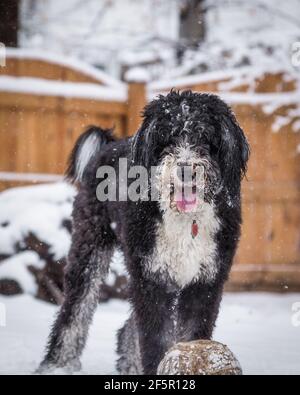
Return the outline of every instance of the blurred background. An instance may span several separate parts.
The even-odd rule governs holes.
[[[272,321],[275,326],[278,320],[290,321],[291,301],[297,301],[300,290],[300,0],[211,0],[31,0],[0,0],[0,77],[0,292],[4,297],[20,295],[37,298],[53,304],[61,304],[63,300],[62,286],[64,266],[70,243],[72,202],[76,191],[64,182],[62,177],[70,151],[76,139],[89,124],[115,128],[115,133],[119,138],[134,134],[140,125],[142,108],[152,98],[173,88],[217,93],[232,106],[250,141],[252,152],[247,180],[243,184],[243,203],[244,221],[242,238],[227,290],[239,293],[227,296],[225,308],[232,326],[240,319],[249,319],[249,308],[256,318],[256,327],[247,326],[249,333],[256,333],[260,306],[282,306],[282,314]],[[101,297],[102,301],[125,299],[127,282],[120,252],[116,252],[110,275]],[[240,294],[246,291],[281,293],[272,297],[255,294],[251,297]],[[230,308],[238,299],[248,306],[246,310]],[[277,339],[296,336],[284,327]],[[298,355],[288,367],[289,373],[300,363]],[[18,305],[28,306],[22,298]],[[256,370],[254,360],[249,371]],[[270,331],[266,329],[265,335],[270,337]]]

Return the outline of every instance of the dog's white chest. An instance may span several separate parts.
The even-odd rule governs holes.
[[[151,272],[159,272],[163,276],[168,276],[182,288],[196,280],[200,280],[207,283],[213,281],[217,272],[215,235],[219,228],[219,224],[214,213],[213,207],[206,205],[199,214],[195,217],[179,214],[169,211],[165,214],[163,224],[158,227],[158,232],[155,251],[150,267]],[[199,229],[198,235],[194,238],[192,236],[192,230],[193,218],[196,219]]]

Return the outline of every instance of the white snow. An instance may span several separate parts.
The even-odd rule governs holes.
[[[282,130],[285,126],[290,125],[294,132],[300,132],[300,88],[295,94],[295,99],[294,103],[288,101],[288,96],[291,94],[287,94],[286,101],[282,102],[274,100],[268,104],[264,105],[263,109],[266,114],[269,115],[275,112],[279,108],[283,106],[287,106],[291,105],[295,108],[285,108],[285,115],[277,115],[272,126],[272,130],[276,133]]]
[[[142,83],[146,83],[150,81],[150,76],[148,72],[143,68],[139,67],[135,67],[131,69],[125,74],[125,80],[128,82]]]
[[[70,0],[66,3],[58,0],[50,0],[32,5],[31,0],[22,0],[20,41],[22,47],[39,49],[44,48],[57,53],[72,55],[87,62],[99,65],[112,75],[121,75],[123,65],[142,65],[150,71],[153,79],[162,78],[174,78],[191,74],[198,74],[207,70],[215,71],[242,67],[246,65],[268,69],[279,64],[283,70],[295,71],[291,60],[293,44],[299,41],[299,23],[300,5],[298,0],[289,0],[285,2],[279,0],[241,1],[229,0],[206,0],[207,11],[206,26],[206,41],[194,49],[186,49],[182,60],[178,63],[176,47],[180,44],[180,0],[167,1],[163,0],[110,0],[104,1],[92,0],[86,1]]]
[[[235,353],[241,364],[245,374],[271,375],[284,374],[298,375],[300,371],[300,354],[299,350],[300,334],[300,328],[291,324],[296,313],[293,309],[300,301],[300,294],[279,295],[271,294],[225,294],[215,334],[214,339],[227,345]],[[50,328],[53,322],[57,308],[34,299],[30,296],[21,296],[12,298],[0,297],[0,306],[5,306],[6,314],[6,327],[0,327],[0,374],[31,374],[37,367],[42,358]],[[83,370],[81,374],[114,374],[116,357],[116,332],[123,324],[128,316],[129,306],[126,302],[113,301],[99,306],[92,326],[88,343],[82,359],[83,365]]]
[[[12,58],[19,59],[29,59],[41,61],[67,67],[84,74],[92,78],[109,87],[118,88],[124,89],[124,84],[120,81],[110,76],[99,69],[96,68],[87,63],[82,61],[75,57],[70,56],[66,56],[62,54],[52,53],[47,50],[47,51],[39,49],[15,48],[6,48],[6,58],[8,59]]]
[[[295,121],[294,122],[292,127],[294,132],[300,132],[300,118]]]
[[[127,276],[126,270],[124,262],[124,256],[121,250],[116,250],[113,256],[112,261],[110,267],[110,271],[108,276],[105,282],[108,286],[114,286],[116,282],[116,276]]]
[[[298,104],[300,100],[300,90],[284,93],[250,93],[248,92],[244,93],[220,91],[216,93],[230,104],[239,104],[262,105],[264,106],[264,112],[267,114],[271,114],[279,108],[283,106],[286,106]],[[174,80],[172,83],[167,81],[155,84],[154,83],[149,85],[148,96],[149,94],[149,101],[158,95],[157,88],[163,89],[178,88],[185,86],[184,82],[192,86],[196,81],[201,82],[217,81],[216,75],[219,75],[222,80],[221,74],[226,75],[227,73],[208,73],[201,76],[192,76],[184,79]],[[166,84],[170,83],[170,85]]]
[[[269,105],[273,106],[273,110],[280,108],[280,107],[294,105],[298,103],[300,99],[300,91],[294,91],[296,92],[284,93],[270,93],[272,94],[264,93],[234,93],[220,92],[219,95],[226,101],[231,104],[240,104],[263,105]],[[268,107],[264,107],[265,110]]]
[[[272,128],[273,132],[277,133],[278,132],[284,127],[290,124],[291,123],[291,119],[289,117],[283,116],[280,116],[276,117],[275,121],[272,126]]]
[[[145,64],[150,63],[156,60],[158,56],[158,55],[157,51],[153,50],[147,50],[145,49],[141,52],[121,51],[121,53],[118,58],[125,66],[135,67],[139,64]]]
[[[106,100],[122,102],[127,101],[127,93],[126,89],[122,87],[117,88],[105,87],[100,85],[89,83],[81,83],[65,82],[41,79],[37,78],[17,77],[0,76],[0,91],[7,92],[11,92],[40,95],[53,96],[59,96],[69,98],[94,99],[95,100]]]
[[[239,80],[245,82],[245,78],[249,79],[249,73],[251,76],[251,80],[253,76],[257,77],[263,75],[266,71],[275,73],[282,71],[280,66],[273,65],[267,69],[262,67],[243,67],[236,69],[231,69],[212,71],[196,74],[184,76],[167,78],[156,81],[151,82],[148,87],[150,91],[160,91],[169,89],[170,87],[179,88],[187,86],[191,86],[204,83],[216,81],[224,81],[229,80],[228,82],[224,82],[219,84],[220,90],[229,90],[236,86],[233,81]],[[241,85],[241,81],[237,85]]]
[[[51,325],[53,324],[57,309],[51,305],[43,302],[40,302],[27,295],[14,298],[0,297],[0,305],[3,304],[6,308],[6,327],[0,327],[0,374],[30,374],[34,372],[41,361],[43,355]],[[83,374],[108,374],[114,372],[115,353],[116,343],[115,338],[117,329],[121,327],[126,318],[128,307],[126,303],[117,301],[113,301],[108,304],[103,304],[95,317],[87,348],[83,358]]]
[[[15,253],[15,244],[31,233],[35,234],[41,241],[49,245],[54,256],[57,260],[65,257],[68,252],[70,244],[70,236],[66,229],[62,227],[62,221],[71,216],[73,198],[75,194],[74,188],[65,183],[52,184],[30,187],[10,189],[0,194],[0,254],[7,255],[11,255]]]
[[[186,52],[183,62],[176,70],[172,70],[173,77],[192,73],[194,74],[204,69],[215,70],[224,70],[230,68],[236,68],[246,65],[268,69],[272,69],[277,64],[281,66],[282,70],[287,70],[292,73],[296,71],[291,63],[292,43],[299,41],[299,27],[300,3],[296,0],[289,0],[285,2],[278,0],[270,0],[252,1],[242,0],[238,1],[232,0],[205,0],[209,9],[207,15],[207,34],[205,42],[196,50]]]
[[[30,173],[23,173],[5,172],[1,172],[0,170],[0,180],[5,181],[9,181],[30,182],[34,183],[35,182],[43,183],[58,182],[63,181],[63,176],[59,175],[52,174]]]
[[[170,43],[178,38],[179,25],[178,0],[167,1],[163,0],[90,0],[86,1],[74,0],[61,1],[57,0],[37,1],[33,6],[31,0],[22,0],[20,18],[21,22],[20,41],[22,47],[41,49],[47,48],[52,51],[62,54],[72,55],[92,64],[98,65],[112,75],[120,75],[120,67],[119,58],[128,57],[133,52],[141,54],[150,50],[156,53],[156,57],[165,57],[164,52],[170,52]]]
[[[0,279],[11,280],[17,281],[23,291],[24,292],[32,295],[36,294],[38,288],[33,276],[29,273],[28,266],[32,266],[39,269],[43,269],[45,263],[41,261],[41,260],[37,253],[31,251],[27,251],[18,254],[0,263]]]
[[[31,0],[22,0],[20,17],[21,23],[20,40],[21,46],[29,52],[37,52],[37,58],[41,58],[40,51],[46,48],[49,52],[58,53],[62,63],[69,64],[65,56],[69,55],[103,68],[108,74],[120,77],[127,67],[142,66],[149,72],[153,80],[159,79],[166,80],[193,74],[198,74],[208,71],[217,71],[247,67],[257,69],[272,70],[276,64],[282,70],[297,76],[297,67],[293,66],[292,57],[293,49],[299,40],[299,26],[300,4],[298,0],[262,0],[258,1],[238,0],[205,0],[207,10],[205,23],[206,31],[206,40],[194,49],[184,47],[185,42],[180,38],[180,9],[182,0],[167,1],[163,0],[102,0],[69,0],[65,3],[58,0],[49,0],[33,4]],[[86,70],[86,66],[77,61],[71,61],[76,67],[93,75],[95,71]],[[182,58],[177,57],[179,45],[184,51]],[[116,81],[108,81],[108,85],[115,86]]]

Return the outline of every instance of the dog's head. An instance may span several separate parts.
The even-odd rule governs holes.
[[[146,167],[149,171],[153,167],[157,167],[162,201],[161,205],[165,210],[169,207],[173,210],[179,212],[193,212],[205,202],[212,203],[217,195],[225,191],[233,199],[239,194],[241,179],[246,171],[249,154],[249,146],[243,132],[230,108],[218,96],[206,94],[198,94],[187,91],[180,93],[173,91],[166,96],[161,96],[146,107],[144,114],[144,122],[133,140],[132,149],[133,164]]]

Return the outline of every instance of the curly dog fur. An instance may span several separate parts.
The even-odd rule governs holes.
[[[165,96],[161,96],[146,107],[143,122],[140,129],[133,138],[115,141],[110,132],[93,127],[86,132],[77,143],[72,154],[68,175],[80,185],[73,212],[74,231],[65,279],[65,300],[52,331],[42,369],[49,369],[58,367],[76,369],[80,367],[79,359],[86,343],[89,326],[98,303],[101,286],[107,274],[114,249],[119,248],[123,251],[129,276],[130,298],[132,315],[118,336],[118,371],[123,374],[156,374],[158,365],[170,347],[180,341],[211,338],[218,313],[224,285],[230,270],[240,237],[241,219],[241,179],[245,175],[249,153],[249,147],[244,134],[230,108],[217,96],[188,92],[172,92]],[[99,201],[96,188],[103,179],[96,178],[97,169],[102,166],[109,166],[115,169],[117,177],[120,171],[118,164],[120,158],[126,159],[129,171],[133,166],[144,166],[150,175],[151,166],[157,166],[160,170],[158,178],[171,201],[162,200],[114,201]],[[184,194],[176,197],[169,183],[165,183],[161,175],[170,172],[174,166],[203,166],[205,175],[204,197],[189,204]],[[181,183],[180,175],[174,182]]]

